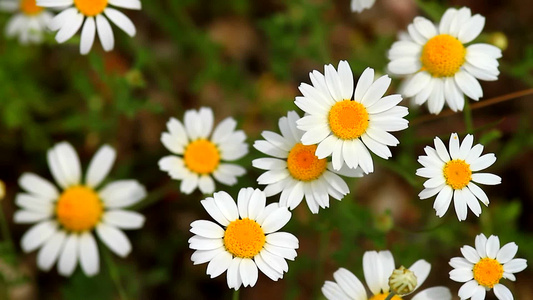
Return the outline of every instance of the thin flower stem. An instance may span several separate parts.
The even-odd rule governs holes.
[[[120,277],[118,269],[108,249],[103,249],[104,258],[105,258],[108,269],[110,276],[115,284],[117,290],[121,299],[123,300],[127,300],[128,299],[126,295],[125,291],[120,280]]]
[[[391,300],[396,294],[394,291],[390,291],[392,292],[383,300]]]
[[[239,298],[239,294],[240,290],[234,290],[232,300],[238,300]]]
[[[465,128],[467,133],[472,134],[474,131],[473,121],[471,109],[470,105],[467,99],[466,101],[465,99],[465,103],[463,112],[464,116]]]

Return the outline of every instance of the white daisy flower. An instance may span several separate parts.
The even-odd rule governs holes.
[[[499,282],[503,278],[513,281],[517,280],[514,274],[523,271],[527,266],[526,260],[521,258],[514,258],[518,250],[518,246],[514,242],[508,243],[500,248],[500,242],[498,237],[492,235],[487,239],[484,234],[479,234],[475,240],[475,248],[466,245],[460,249],[464,257],[456,257],[451,259],[449,263],[454,269],[449,272],[451,279],[457,282],[464,282],[457,295],[463,300],[469,298],[479,300],[485,299],[486,292],[493,288],[497,298],[501,300],[512,300],[513,296],[510,290],[505,286]]]
[[[483,91],[477,79],[491,81],[497,80],[499,73],[497,59],[501,57],[501,50],[495,46],[481,43],[464,46],[476,38],[481,33],[486,19],[478,14],[472,16],[469,8],[464,7],[458,10],[453,8],[448,9],[443,16],[439,25],[435,25],[423,17],[416,17],[413,23],[408,26],[408,35],[393,44],[388,54],[391,61],[388,65],[389,72],[398,75],[407,75],[406,83],[401,94],[407,97],[413,97],[416,104],[421,105],[427,101],[429,110],[433,114],[439,114],[445,103],[454,111],[462,111],[464,106],[464,93],[470,98],[477,101],[483,96]]]
[[[114,47],[114,38],[112,29],[108,19],[112,21],[115,25],[132,37],[136,34],[135,26],[129,18],[121,12],[111,6],[128,9],[141,10],[141,0],[37,0],[37,5],[44,7],[64,8],[50,23],[49,28],[53,31],[57,31],[56,40],[59,43],[63,43],[70,39],[83,26],[81,33],[80,54],[88,54],[92,47],[96,34],[98,34],[102,46],[105,51],[111,51]]]
[[[44,32],[46,32],[49,24],[53,17],[53,14],[41,7],[37,6],[35,0],[0,0],[0,10],[14,13],[14,15],[8,22],[5,30],[6,36],[11,37],[18,36],[18,39],[21,44],[42,43]]]
[[[203,107],[199,110],[189,110],[184,113],[184,124],[172,117],[167,124],[168,132],[162,133],[161,140],[164,146],[175,155],[163,157],[159,162],[160,169],[167,172],[173,179],[182,180],[180,189],[183,193],[190,194],[198,187],[203,194],[212,194],[215,190],[215,184],[212,176],[218,181],[230,186],[237,183],[237,177],[244,175],[247,171],[242,167],[235,164],[226,163],[222,161],[233,161],[241,158],[248,153],[248,146],[245,142],[246,136],[242,130],[235,131],[236,121],[232,118],[226,118],[213,130],[214,117],[211,109]]]
[[[61,192],[49,181],[33,173],[24,173],[18,181],[24,192],[17,195],[16,204],[22,208],[15,213],[14,218],[15,223],[37,223],[25,233],[21,240],[21,247],[26,253],[41,247],[37,256],[37,265],[42,270],[49,271],[57,260],[59,275],[70,276],[75,269],[78,261],[84,273],[89,276],[99,273],[99,257],[96,240],[93,235],[93,231],[108,248],[121,257],[127,256],[131,250],[131,243],[121,229],[138,229],[143,226],[145,218],[139,213],[122,209],[142,200],[146,195],[146,189],[135,180],[122,180],[111,182],[98,189],[113,165],[116,155],[115,150],[107,145],[100,148],[91,161],[83,182],[81,178],[81,167],[77,153],[69,143],[62,142],[50,149],[47,155],[49,167],[55,180],[62,190]]]
[[[438,194],[433,206],[438,217],[442,217],[447,211],[453,197],[457,217],[460,221],[466,220],[468,208],[478,217],[482,211],[478,199],[488,207],[489,200],[484,191],[476,184],[495,185],[501,183],[501,177],[488,173],[473,173],[491,166],[496,160],[495,155],[491,153],[480,156],[483,150],[483,145],[479,144],[473,146],[473,136],[468,134],[460,145],[457,133],[452,133],[449,142],[449,153],[442,141],[437,136],[434,140],[435,148],[425,147],[426,156],[419,156],[418,161],[423,167],[416,170],[416,175],[429,179],[424,184],[425,189],[419,193],[419,199],[426,199]]]
[[[358,278],[352,273],[346,269],[342,268],[336,271],[333,275],[336,282],[326,281],[322,288],[322,292],[327,299],[332,300],[346,300],[350,299],[365,300],[384,300],[390,294],[389,279],[395,269],[395,264],[394,259],[390,251],[366,251],[363,257],[363,266],[364,276],[368,287],[371,292],[372,296],[369,298],[364,286]],[[448,288],[441,286],[424,289],[411,298],[413,300],[451,300],[452,296]],[[417,284],[414,290],[418,289],[426,279],[431,269],[431,265],[424,260],[418,260],[408,269],[415,274],[417,280]],[[401,297],[394,295],[391,300],[401,300]]]
[[[266,205],[266,195],[258,189],[248,188],[243,188],[239,192],[236,204],[232,197],[225,192],[217,192],[212,196],[200,202],[209,214],[217,223],[205,220],[194,221],[191,225],[191,232],[196,234],[188,240],[190,248],[196,251],[192,254],[191,259],[195,265],[209,262],[207,269],[207,274],[214,278],[227,271],[227,281],[228,287],[238,290],[241,285],[254,287],[258,278],[258,269],[262,271],[266,276],[275,281],[283,277],[284,272],[288,272],[288,265],[285,259],[292,260],[297,256],[296,250],[299,246],[299,241],[294,235],[284,232],[277,232],[291,219],[291,214],[286,207],[280,207],[277,202]]]
[[[256,141],[253,146],[258,150],[275,158],[260,158],[252,161],[253,166],[260,169],[267,170],[257,180],[259,184],[266,184],[264,191],[267,197],[281,193],[279,205],[288,207],[292,210],[297,207],[305,197],[309,209],[314,213],[318,213],[320,207],[324,208],[329,207],[329,196],[339,200],[349,193],[348,185],[339,175],[344,175],[350,177],[361,177],[363,173],[360,168],[350,169],[344,165],[340,171],[333,170],[332,164],[328,162],[326,158],[320,159],[315,155],[317,145],[303,145],[300,141],[304,133],[295,126],[300,117],[295,111],[289,111],[286,117],[281,117],[278,124],[282,135],[269,131],[263,131],[262,135],[265,140]]]
[[[364,9],[368,9],[372,7],[374,5],[375,1],[376,0],[351,0],[351,10],[355,12],[360,12],[364,10]]]
[[[404,117],[409,113],[406,107],[396,106],[403,98],[397,94],[383,97],[390,84],[391,80],[388,76],[382,76],[374,82],[374,70],[368,67],[362,74],[354,90],[354,83],[353,74],[347,61],[340,61],[338,71],[331,65],[325,65],[325,76],[316,70],[310,73],[311,85],[302,82],[299,88],[304,97],[296,97],[295,104],[307,114],[297,122],[298,129],[305,131],[301,141],[303,145],[309,145],[318,144],[316,155],[320,160],[332,154],[332,163],[334,170],[340,170],[344,162],[349,168],[356,169],[359,165],[366,174],[374,171],[372,158],[368,149],[380,157],[387,159],[392,156],[389,146],[396,146],[400,142],[388,132],[402,130],[408,127],[408,122]]]

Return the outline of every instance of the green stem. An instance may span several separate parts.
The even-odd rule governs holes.
[[[239,298],[239,294],[240,290],[234,290],[232,300],[238,300]]]
[[[466,132],[472,134],[474,131],[471,108],[468,100],[466,98],[463,112],[464,114],[464,119]]]
[[[390,291],[392,292],[383,300],[391,300],[396,294],[394,291]]]
[[[103,249],[104,258],[108,267],[109,274],[113,281],[119,294],[121,300],[128,300],[125,291],[120,280],[119,270],[118,269],[108,249]]]
[[[0,201],[0,224],[3,238],[8,244],[10,248],[10,250],[14,250],[14,245],[13,241],[5,215],[3,211],[3,208],[1,204],[1,199]]]

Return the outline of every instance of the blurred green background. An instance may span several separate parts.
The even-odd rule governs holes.
[[[533,88],[533,12],[530,0],[483,0],[461,1],[377,0],[374,7],[359,14],[350,12],[350,1],[302,0],[241,0],[223,1],[201,0],[143,1],[143,11],[125,11],[137,26],[137,36],[132,39],[115,27],[116,50],[105,54],[97,41],[88,57],[79,55],[79,37],[57,46],[51,35],[42,46],[21,46],[14,40],[0,39],[0,177],[7,185],[7,197],[1,202],[15,245],[13,250],[4,238],[0,242],[0,299],[120,299],[103,257],[99,276],[88,278],[78,269],[70,279],[59,276],[55,268],[47,273],[36,269],[36,253],[24,254],[18,245],[20,238],[29,226],[13,224],[14,198],[19,189],[17,179],[23,172],[30,171],[52,179],[46,164],[46,150],[59,141],[68,140],[79,151],[84,167],[101,144],[107,143],[118,149],[118,157],[110,179],[134,178],[145,184],[150,194],[136,208],[147,217],[144,229],[127,232],[134,249],[126,260],[113,256],[127,299],[232,299],[224,274],[214,280],[205,275],[206,264],[193,267],[187,242],[191,221],[209,218],[198,202],[205,197],[198,191],[188,196],[179,193],[179,182],[170,180],[157,166],[157,161],[168,152],[158,140],[170,115],[182,120],[185,110],[205,106],[213,107],[217,121],[232,115],[248,135],[248,144],[253,144],[263,130],[278,131],[277,120],[289,110],[298,110],[293,101],[300,82],[309,82],[308,73],[315,69],[322,72],[324,64],[337,64],[340,59],[348,59],[356,77],[368,66],[385,75],[386,55],[398,32],[405,29],[415,16],[422,15],[436,22],[447,8],[465,6],[486,17],[485,32],[475,41],[494,42],[508,41],[500,63],[501,76],[497,82],[481,82],[485,96],[479,103],[495,97]],[[432,263],[432,271],[424,286],[445,285],[456,295],[461,284],[449,280],[449,258],[460,256],[459,247],[474,244],[474,236],[480,233],[499,235],[502,244],[514,241],[519,245],[518,255],[533,263],[533,147],[532,122],[533,98],[532,94],[480,107],[473,104],[475,142],[485,144],[485,152],[494,152],[499,160],[487,170],[503,177],[502,185],[484,188],[492,202],[478,219],[470,212],[467,221],[459,223],[452,208],[443,219],[437,218],[432,207],[433,200],[420,201],[417,196],[424,180],[414,175],[418,167],[417,158],[436,135],[447,141],[451,132],[466,133],[462,114],[443,113],[437,117],[428,115],[426,108],[410,107],[410,128],[396,135],[401,143],[388,161],[375,157],[376,172],[361,179],[347,179],[351,192],[342,202],[332,201],[330,208],[313,216],[303,203],[293,213],[293,217],[284,230],[295,234],[301,240],[298,256],[281,282],[273,282],[261,273],[256,287],[241,290],[241,299],[323,299],[319,289],[338,267],[346,267],[362,279],[362,255],[364,251],[391,249],[398,265],[410,265],[421,257]],[[255,180],[262,172],[251,167],[251,160],[261,155],[250,146],[250,155],[238,161],[249,170],[236,186],[228,187],[217,183],[217,188],[235,196],[241,187],[258,187]],[[528,269],[517,275],[517,282],[504,281],[518,299],[533,299],[533,271]],[[4,13],[0,15],[0,28],[4,28],[9,15]],[[396,91],[401,80],[394,80],[389,94]],[[496,299],[491,291],[486,299]]]

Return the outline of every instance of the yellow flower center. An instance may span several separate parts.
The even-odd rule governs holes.
[[[428,71],[433,77],[449,77],[456,74],[465,61],[466,50],[462,43],[457,39],[447,34],[441,34],[430,39],[424,46],[422,51],[421,60],[423,66],[422,69]]]
[[[103,12],[105,8],[106,8],[108,4],[108,0],[74,0],[74,3],[78,10],[83,14],[88,17],[95,16]]]
[[[36,0],[21,0],[20,5],[20,10],[25,14],[30,16],[39,14],[45,8],[40,7],[36,5]]]
[[[290,150],[287,160],[287,165],[289,172],[293,178],[303,181],[312,181],[320,177],[327,167],[327,159],[319,159],[315,154],[317,145],[303,145],[302,143],[298,143]]]
[[[481,285],[488,288],[493,288],[499,281],[503,276],[503,267],[497,260],[489,258],[482,258],[479,262],[474,265],[473,269],[474,279]]]
[[[187,168],[192,171],[196,173],[203,174],[209,174],[215,171],[218,166],[220,162],[220,155],[219,151],[215,145],[210,141],[204,139],[200,139],[190,143],[187,147],[184,154],[184,161]]]
[[[466,185],[467,186],[471,179],[472,172],[469,165],[464,160],[456,159],[450,161],[444,166],[443,171],[446,182],[446,184],[457,190],[463,189]]]
[[[369,115],[364,105],[358,102],[350,100],[344,100],[336,103],[330,110],[328,118],[329,125],[333,133],[340,139],[349,140],[360,137],[366,130],[369,124]]]
[[[58,221],[65,229],[76,232],[80,232],[90,230],[96,226],[100,220],[103,212],[103,205],[96,192],[91,188],[84,186],[74,186],[65,190],[60,196],[56,206],[56,212]]]
[[[260,225],[255,221],[247,218],[232,221],[226,228],[224,236],[224,245],[228,252],[237,257],[244,258],[253,258],[261,251],[265,243],[266,237]]]
[[[371,297],[369,300],[385,300],[389,293],[379,293],[381,294],[377,294]],[[392,297],[391,300],[401,300],[403,299],[399,296],[396,295]]]

